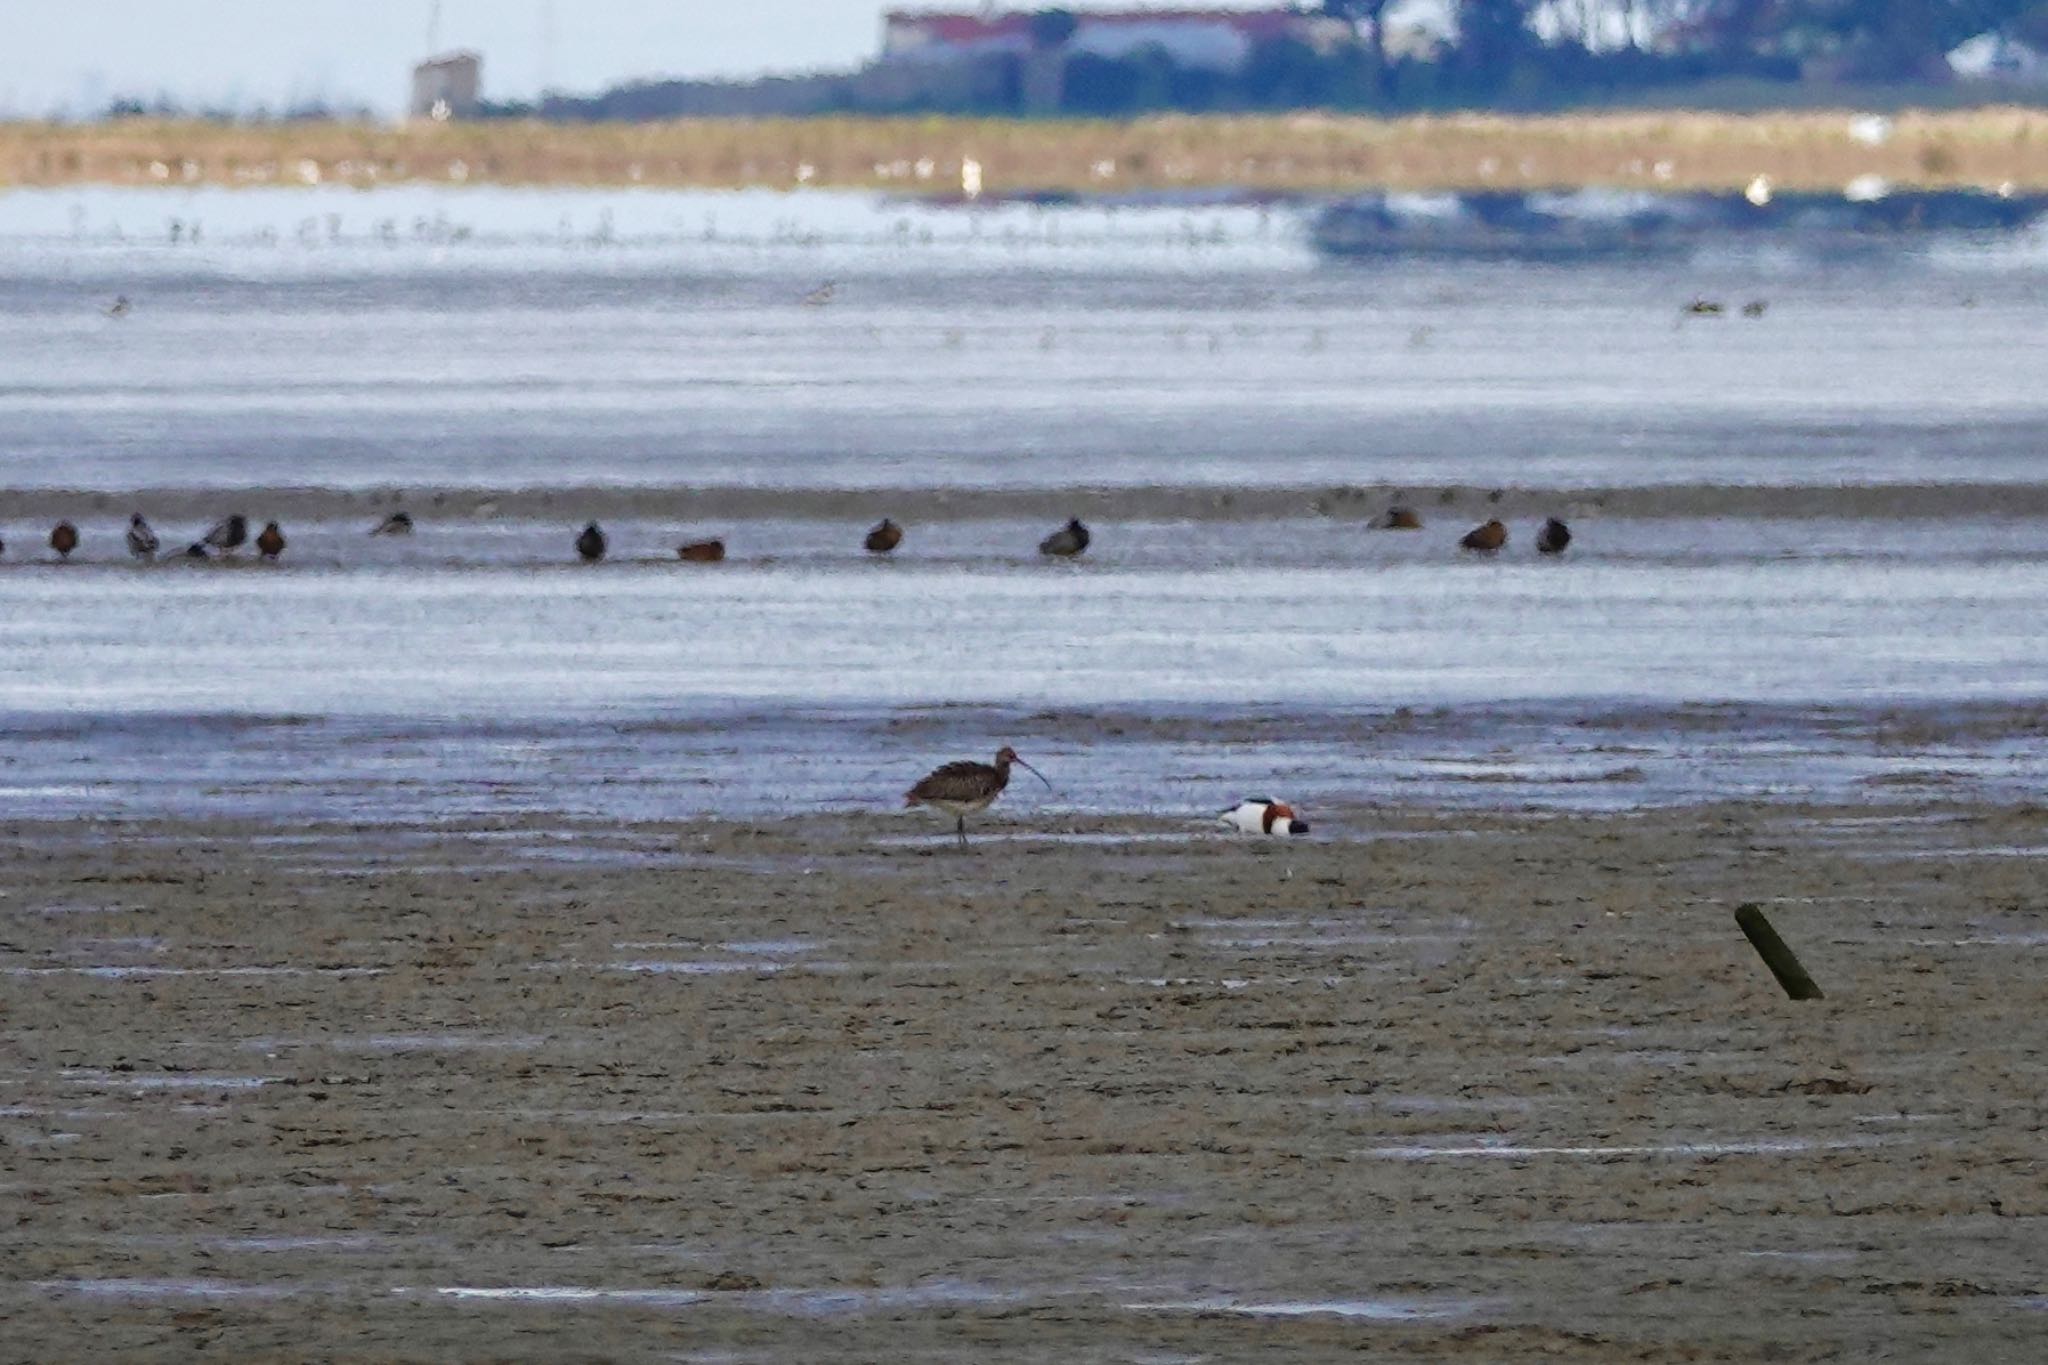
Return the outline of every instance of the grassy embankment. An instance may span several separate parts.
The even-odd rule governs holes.
[[[1836,189],[1854,176],[1875,173],[1902,185],[2048,188],[2048,110],[1999,108],[1900,114],[1881,146],[1857,140],[1848,111],[1729,114],[1690,112],[1580,114],[1537,118],[1470,116],[1381,120],[1320,115],[1149,119],[1127,123],[933,119],[705,120],[643,125],[446,124],[430,125],[303,124],[247,127],[139,120],[87,126],[0,125],[0,185],[205,183],[235,185],[336,183],[359,187],[395,182],[702,187],[816,185],[942,194],[958,192],[963,159],[979,161],[989,193],[1029,190],[1123,192],[1229,186],[1276,193],[1345,191],[1369,188],[1452,189],[1580,186],[1717,189],[1740,187],[1762,172],[1783,188]]]

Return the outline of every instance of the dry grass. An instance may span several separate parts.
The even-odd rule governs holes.
[[[95,126],[0,125],[0,185],[205,183],[240,185],[338,183],[362,187],[395,182],[726,187],[806,184],[944,194],[958,192],[963,160],[979,161],[988,191],[1132,191],[1231,186],[1274,192],[1602,185],[1734,189],[1762,172],[1784,188],[1834,189],[1857,175],[1875,173],[1902,185],[2048,188],[2048,110],[2005,108],[1901,114],[1882,146],[1857,141],[1848,111],[1748,114],[1657,112],[1517,118],[1478,115],[1390,120],[1326,116],[1164,117],[1125,123],[925,119],[699,120],[655,124],[571,126],[519,123],[421,125],[313,124],[250,128],[142,120]]]

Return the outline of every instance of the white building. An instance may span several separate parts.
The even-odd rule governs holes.
[[[481,56],[474,51],[454,51],[430,59],[414,67],[407,113],[413,118],[442,120],[474,116],[480,104]]]

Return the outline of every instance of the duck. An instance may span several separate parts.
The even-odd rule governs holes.
[[[904,535],[902,527],[886,517],[867,533],[863,546],[869,553],[883,555],[893,552],[901,543]]]
[[[715,538],[681,544],[677,549],[678,557],[684,561],[706,563],[723,561],[726,556],[726,547],[722,540]]]
[[[1072,558],[1081,554],[1088,548],[1092,538],[1089,528],[1077,518],[1070,520],[1064,527],[1043,539],[1038,547],[1041,555]]]
[[[1490,520],[1466,534],[1459,542],[1461,548],[1470,551],[1490,553],[1500,550],[1507,542],[1508,534],[1503,523],[1498,520]]]
[[[234,513],[215,524],[202,538],[202,544],[210,548],[231,552],[245,543],[248,537],[247,517],[240,513]]]
[[[67,520],[58,522],[50,533],[49,540],[50,547],[57,552],[61,559],[67,559],[79,544],[79,534],[75,526]]]
[[[256,540],[257,549],[265,560],[275,561],[286,548],[286,541],[277,522],[269,520]]]
[[[146,560],[154,557],[159,549],[160,540],[139,511],[132,514],[126,537],[127,547],[132,557]]]
[[[585,563],[595,563],[603,559],[607,550],[607,539],[598,524],[593,521],[586,526],[576,539],[574,548]]]
[[[1308,834],[1310,828],[1307,822],[1300,819],[1289,804],[1264,797],[1253,797],[1244,800],[1219,814],[1218,821],[1225,827],[1249,834],[1283,837]]]
[[[1535,547],[1542,555],[1560,555],[1569,545],[1572,539],[1572,533],[1566,524],[1558,518],[1553,517],[1546,520],[1538,534]]]

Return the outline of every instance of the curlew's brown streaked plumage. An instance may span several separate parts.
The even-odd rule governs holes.
[[[871,554],[885,555],[894,551],[901,544],[904,534],[902,528],[891,520],[886,517],[867,533],[863,547]]]
[[[1566,523],[1555,517],[1546,520],[1537,537],[1536,546],[1539,553],[1546,555],[1557,555],[1563,553],[1572,541],[1572,534]]]
[[[1046,537],[1039,545],[1041,555],[1073,558],[1083,553],[1089,546],[1091,539],[1090,529],[1077,518],[1069,520],[1066,526]]]
[[[276,561],[286,548],[286,540],[278,523],[274,521],[268,521],[256,539],[256,547],[264,560]]]
[[[1499,550],[1507,543],[1508,535],[1505,525],[1496,519],[1489,521],[1467,533],[1458,543],[1463,550],[1491,553]]]
[[[1024,767],[1051,789],[1051,784],[1034,768],[1019,757],[1013,748],[1005,746],[995,754],[993,765],[967,760],[947,763],[929,773],[905,794],[905,807],[924,805],[956,815],[956,831],[962,848],[966,848],[965,815],[986,809],[1008,785],[1012,764]]]
[[[79,534],[75,526],[68,521],[60,521],[52,530],[49,537],[49,546],[63,559],[67,559],[79,544]]]
[[[582,560],[587,563],[595,563],[603,559],[607,550],[607,540],[597,522],[591,522],[584,528],[575,541],[575,547]]]
[[[684,543],[678,547],[677,552],[680,559],[690,562],[708,563],[724,561],[726,554],[726,546],[720,538]]]

